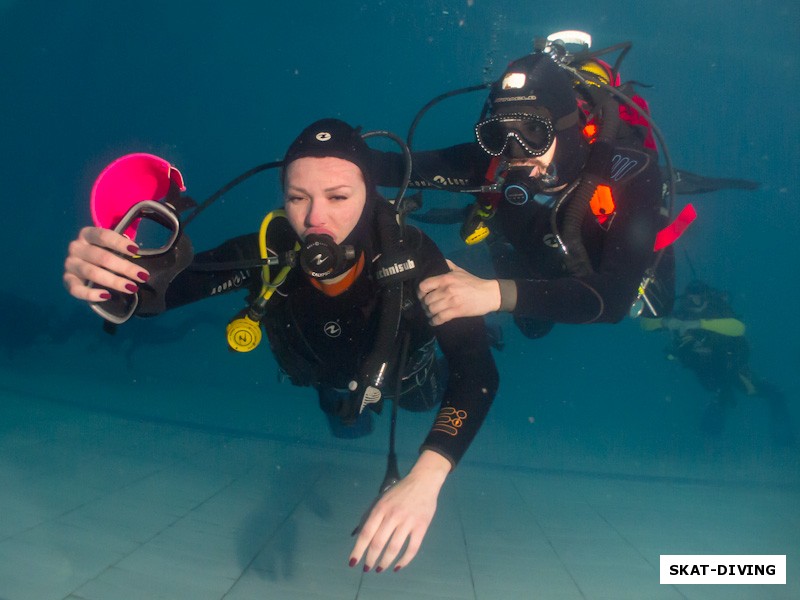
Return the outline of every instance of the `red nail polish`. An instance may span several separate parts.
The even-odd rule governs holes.
[[[395,566],[393,570],[394,572],[398,572],[402,567],[398,565],[399,566]]]
[[[132,283],[129,283],[125,285],[126,289],[131,292],[134,293],[138,291],[138,286]]]
[[[363,568],[363,572],[365,572],[365,573],[370,571],[371,567],[365,564]]]
[[[358,560],[357,558],[351,558],[349,562],[349,567],[351,567],[351,568],[357,564]]]
[[[383,571],[383,568],[379,566],[375,569],[376,574],[377,573],[379,573]]]
[[[137,254],[139,250],[139,248],[135,245],[131,245],[127,246],[128,253],[129,252],[133,254]]]
[[[100,294],[100,298],[104,300],[107,300],[111,298],[111,294],[107,292],[104,292]]]
[[[144,282],[148,281],[150,277],[149,273],[145,272],[139,272],[136,276]]]

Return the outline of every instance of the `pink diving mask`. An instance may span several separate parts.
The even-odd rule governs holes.
[[[133,206],[143,201],[159,201],[165,198],[173,184],[182,192],[186,190],[181,173],[167,161],[154,155],[145,153],[134,153],[120,157],[108,165],[100,174],[95,182],[91,193],[90,204],[91,216],[96,226],[113,230]],[[135,238],[139,222],[137,219],[128,225],[123,233],[132,240]]]

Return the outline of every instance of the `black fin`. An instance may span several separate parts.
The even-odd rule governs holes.
[[[700,175],[676,168],[676,193],[680,195],[686,195],[708,193],[727,189],[754,190],[759,188],[761,183],[749,180],[732,178],[713,178]],[[667,170],[662,168],[662,173],[665,182],[669,180]]]

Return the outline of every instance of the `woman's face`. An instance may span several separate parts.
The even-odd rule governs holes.
[[[332,237],[336,243],[341,243],[355,227],[363,211],[366,201],[366,187],[361,170],[353,163],[336,157],[305,157],[294,161],[287,168],[285,177],[284,204],[288,219],[293,229],[303,241],[309,234],[326,234]]]

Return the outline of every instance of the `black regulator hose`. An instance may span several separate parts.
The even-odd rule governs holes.
[[[243,173],[224,185],[196,207],[189,215],[183,219],[182,224],[185,226],[197,217],[202,212],[218,199],[232,189],[257,173],[282,166],[283,161],[274,161],[254,167]]]
[[[410,147],[400,137],[393,133],[385,130],[377,130],[364,133],[362,139],[379,136],[388,138],[395,142],[401,149],[404,159],[404,172],[402,182],[396,195],[394,203],[395,211],[398,216],[398,222],[402,230],[403,225],[402,214],[402,202],[408,187],[410,181],[412,170],[412,159]]]
[[[592,265],[582,240],[581,232],[589,204],[600,179],[596,177],[589,174],[582,176],[577,187],[565,203],[563,226],[563,233],[559,235],[556,221],[557,210],[553,210],[551,216],[551,223],[564,253],[564,261],[568,271],[574,277],[584,277],[590,275],[593,271]]]
[[[581,235],[583,223],[589,211],[590,202],[597,188],[604,181],[601,174],[607,173],[611,162],[612,144],[619,130],[620,121],[618,104],[612,95],[600,94],[598,90],[591,89],[590,93],[595,106],[599,106],[599,114],[602,127],[599,136],[592,144],[588,160],[579,183],[573,194],[564,195],[564,208],[563,233],[559,234],[557,220],[559,204],[551,213],[551,227],[565,252],[565,263],[570,274],[579,277],[586,276],[592,273],[593,269]]]

